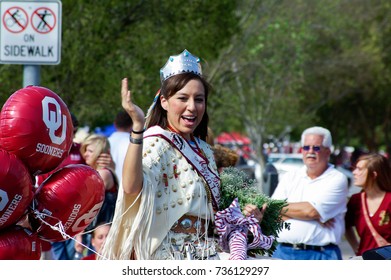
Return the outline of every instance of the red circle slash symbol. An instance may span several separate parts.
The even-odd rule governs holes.
[[[56,17],[54,12],[48,8],[44,7],[43,8],[39,8],[34,11],[31,18],[31,22],[33,29],[39,33],[44,34],[51,32],[54,28],[56,24]]]
[[[28,16],[27,14],[22,8],[18,7],[12,7],[5,11],[5,12],[2,19],[3,20],[3,24],[8,31],[12,33],[19,33],[25,30],[28,24]]]

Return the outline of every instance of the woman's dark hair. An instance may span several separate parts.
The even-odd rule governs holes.
[[[374,153],[371,153],[362,155],[358,158],[357,162],[362,160],[366,162],[366,167],[368,171],[366,180],[365,184],[371,186],[376,183],[380,189],[387,192],[391,191],[391,168],[387,158],[380,154]],[[374,175],[374,172],[376,172],[377,176]]]
[[[210,84],[202,77],[196,74],[192,73],[184,73],[182,74],[178,74],[171,77],[164,81],[161,88],[160,93],[164,98],[168,100],[172,96],[183,88],[184,88],[187,83],[192,80],[199,80],[203,84],[205,91],[205,112],[202,119],[200,123],[196,128],[193,135],[205,141],[208,133],[208,126],[209,118],[207,112],[207,105],[208,95],[211,88]],[[151,119],[148,125],[148,128],[153,126],[158,125],[164,129],[166,129],[168,125],[167,116],[167,112],[163,109],[161,105],[160,98],[158,98],[154,109],[151,114]]]

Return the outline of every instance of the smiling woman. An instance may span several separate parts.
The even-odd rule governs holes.
[[[179,134],[186,139],[190,141],[192,133],[200,123],[205,112],[206,105],[205,102],[206,97],[205,94],[205,88],[203,84],[200,80],[189,80],[184,87],[173,96],[165,97],[163,88],[160,94],[162,94],[160,99],[162,108],[167,112],[167,122],[168,120],[167,128],[171,131]],[[171,78],[171,82],[177,84],[176,79],[180,78],[178,76]],[[167,87],[170,88],[170,83],[167,83]]]
[[[219,192],[219,181],[217,168],[211,147],[205,142],[208,130],[207,102],[210,86],[202,75],[199,59],[186,50],[177,56],[171,56],[160,72],[162,84],[145,118],[143,111],[131,101],[131,93],[128,89],[127,79],[122,80],[122,105],[133,121],[133,128],[123,168],[123,179],[113,223],[102,253],[106,259],[173,259],[177,258],[198,259],[216,258],[217,250],[215,242],[208,242],[208,228],[212,223],[214,212],[218,210]],[[199,242],[197,251],[185,249],[192,247],[195,241]]]
[[[123,167],[122,186],[117,203],[115,217],[102,254],[106,259],[135,259],[142,260],[155,259],[159,260],[180,259],[214,259],[227,258],[231,255],[223,252],[220,239],[227,243],[228,234],[226,238],[220,238],[214,235],[215,217],[219,211],[219,203],[221,198],[219,173],[212,148],[206,141],[208,134],[208,124],[207,103],[210,87],[202,74],[200,60],[185,49],[180,55],[171,56],[160,71],[162,84],[145,118],[143,110],[132,102],[132,96],[125,78],[122,82],[121,97],[122,105],[133,121],[133,127]],[[255,206],[245,205],[252,216],[242,218],[251,220],[254,226],[262,221],[264,209],[260,210]],[[245,249],[240,256],[248,257]]]

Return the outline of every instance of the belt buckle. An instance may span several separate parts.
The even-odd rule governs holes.
[[[303,245],[302,247],[303,244],[292,244],[292,248],[295,250],[299,250],[303,249]]]

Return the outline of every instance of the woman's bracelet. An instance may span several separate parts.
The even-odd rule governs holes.
[[[142,144],[143,142],[143,138],[138,139],[132,138],[131,134],[129,138],[129,139],[131,143],[136,144]]]
[[[144,129],[140,131],[136,131],[132,129],[131,132],[135,134],[143,134],[145,131],[145,129]]]

